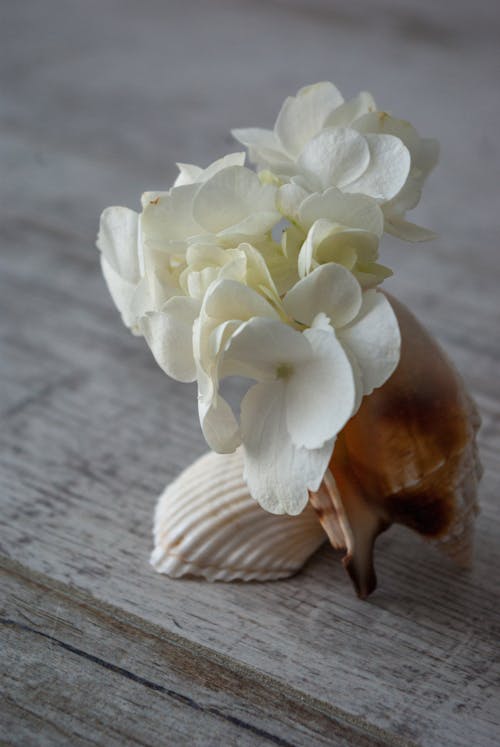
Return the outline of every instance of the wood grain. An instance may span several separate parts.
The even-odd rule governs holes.
[[[500,20],[497,4],[458,2],[451,17],[443,3],[378,0],[368,3],[183,1],[28,2],[2,8],[0,153],[5,177],[0,184],[0,274],[1,554],[8,594],[3,611],[4,706],[2,739],[11,744],[143,743],[200,744],[324,744],[497,745],[500,726],[499,609],[500,443],[498,191],[498,35]],[[395,528],[379,539],[376,555],[379,589],[367,603],[355,599],[337,556],[325,547],[295,579],[268,584],[213,584],[155,576],[148,564],[154,499],[166,483],[206,448],[199,431],[193,389],[166,379],[141,343],[122,328],[100,275],[94,243],[99,211],[110,203],[136,206],[141,190],[171,183],[176,160],[206,163],[233,147],[228,128],[245,124],[271,125],[281,100],[304,83],[333,78],[348,95],[364,88],[373,90],[384,106],[411,119],[422,134],[438,136],[443,146],[441,165],[430,181],[416,219],[438,231],[442,238],[424,247],[385,241],[382,259],[396,270],[388,286],[427,324],[459,367],[479,404],[483,420],[479,443],[486,471],[481,490],[475,569],[460,573],[409,531]]]

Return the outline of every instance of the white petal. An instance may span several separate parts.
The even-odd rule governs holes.
[[[364,135],[370,150],[370,162],[368,167],[362,175],[344,187],[345,191],[352,193],[361,193],[382,201],[387,201],[393,198],[403,187],[408,176],[411,162],[410,153],[399,138],[391,135],[368,135]]]
[[[337,222],[349,227],[363,229],[382,236],[384,228],[384,217],[381,209],[374,199],[361,194],[345,194],[335,187],[331,187],[321,194],[315,193],[305,198],[301,204],[298,213],[300,224],[305,228],[309,228],[317,219],[326,218],[333,222]]]
[[[231,372],[261,381],[275,380],[280,374],[280,369],[293,375],[293,371],[308,361],[312,354],[311,347],[304,335],[282,322],[272,319],[256,317],[241,325],[230,341],[225,355],[224,366],[230,366]]]
[[[244,166],[246,154],[242,151],[225,155],[214,162],[205,169],[203,171],[201,175],[203,181],[206,181],[220,171],[231,166]],[[197,181],[201,181],[199,177]]]
[[[175,187],[194,183],[203,171],[202,168],[193,164],[181,163],[176,163],[179,170],[179,174],[175,181],[173,186]]]
[[[301,249],[298,259],[299,276],[305,277],[315,265],[332,262],[342,265],[352,271],[357,261],[372,261],[378,257],[378,236],[368,231],[357,229],[345,228],[329,221],[320,219],[313,224]]]
[[[143,334],[138,325],[141,319],[146,313],[151,312],[158,311],[168,299],[171,289],[166,288],[160,284],[155,276],[150,277],[144,276],[135,287],[130,304],[130,313],[133,320],[133,331],[137,334]],[[178,288],[173,292],[178,295]]]
[[[305,507],[308,501],[308,490],[316,491],[321,483],[333,450],[333,439],[325,444],[321,449],[311,450],[297,447],[293,444],[287,431],[285,417],[285,396],[284,387],[281,382],[254,385],[247,393],[242,402],[241,413],[241,426],[245,460],[245,477],[251,494],[265,510],[277,514],[287,513],[294,515],[299,514]]]
[[[375,111],[376,105],[372,95],[367,92],[360,92],[357,96],[347,101],[332,112],[325,123],[324,127],[337,126],[349,127],[356,120],[363,115],[371,111]]]
[[[193,324],[200,311],[200,303],[195,299],[179,296],[173,298],[166,302],[161,311],[148,314],[141,319],[140,328],[159,366],[171,377],[181,382],[190,382],[196,380],[196,368],[193,353]]]
[[[267,298],[280,304],[280,298],[274,281],[268,266],[265,260],[274,258],[274,254],[265,258],[264,254],[249,243],[243,243],[239,245],[239,250],[243,252],[246,258],[247,267],[246,278],[246,283],[252,288],[257,289],[260,293],[265,293]],[[276,253],[279,258],[283,257],[279,249]]]
[[[298,160],[298,166],[306,175],[312,184],[317,184],[320,192],[331,186],[344,187],[363,175],[370,163],[370,151],[366,138],[354,130],[346,128],[330,128],[324,130],[306,144]],[[349,190],[353,191],[364,191],[362,190]]]
[[[217,160],[204,169],[194,165],[190,164],[177,163],[180,173],[174,185],[190,184],[194,182],[202,182],[206,181],[219,171],[230,166],[243,166],[245,161],[245,152],[235,152],[227,155]]]
[[[255,147],[259,149],[268,149],[278,151],[280,150],[280,144],[273,131],[268,129],[253,127],[255,128],[244,128],[234,129],[230,132],[237,140],[247,147]]]
[[[278,189],[277,200],[277,206],[282,215],[289,217],[294,220],[298,219],[299,212],[299,208],[303,202],[309,195],[308,191],[298,184],[292,182],[282,186]]]
[[[133,301],[137,286],[137,284],[129,282],[119,275],[110,263],[106,259],[103,254],[101,256],[101,268],[109,291],[114,303],[121,315],[124,325],[130,328],[134,326],[137,318],[133,308]]]
[[[97,245],[106,261],[117,274],[126,282],[134,284],[138,282],[140,277],[138,243],[138,223],[139,217],[137,213],[125,207],[109,207],[101,213],[99,233],[97,240]]]
[[[343,345],[352,353],[359,365],[362,374],[364,395],[370,394],[374,388],[380,387],[393,373],[399,361],[401,340],[397,319],[387,298],[382,293],[372,290],[364,292],[362,306],[358,317],[349,325],[338,331],[338,336]]]
[[[199,397],[198,406],[200,423],[205,439],[212,450],[221,453],[231,453],[240,445],[241,441],[239,427],[236,419],[229,405],[220,395],[216,394],[212,400],[208,401]]]
[[[199,188],[193,203],[193,216],[206,230],[215,233],[236,225],[254,213],[264,212],[271,213],[276,211],[275,205],[276,189],[273,185],[262,185],[256,174],[245,167],[233,166],[219,171]],[[278,214],[275,220],[279,220]]]
[[[287,428],[294,444],[311,449],[316,449],[335,436],[344,426],[352,414],[356,399],[356,381],[350,361],[343,348],[333,332],[316,328],[308,330],[303,333],[312,347],[312,356],[307,363],[297,367],[295,372],[286,382],[286,418]]]
[[[280,214],[276,211],[259,211],[248,216],[239,222],[219,232],[217,236],[226,241],[232,239],[235,244],[246,239],[252,240],[259,237],[271,230],[281,218]]]
[[[249,155],[249,159],[263,167],[270,168],[276,173],[288,172],[292,165],[292,162],[284,151],[278,139],[275,135],[273,131],[260,128],[232,129],[233,136],[240,142],[248,148]]]
[[[361,287],[350,271],[342,266],[335,263],[328,263],[317,268],[294,286],[286,295],[283,301],[284,308],[293,318],[302,323],[310,326],[317,315],[321,312],[325,313],[330,319],[334,327],[341,327],[350,322],[358,313],[361,306]]]
[[[142,228],[145,239],[154,247],[168,249],[169,242],[182,241],[191,236],[202,233],[202,229],[193,218],[192,211],[193,199],[199,186],[195,184],[187,184],[182,186],[175,187],[167,194],[151,200],[145,205],[142,215]]]
[[[420,139],[414,127],[408,121],[399,119],[392,116],[385,112],[372,112],[361,117],[352,125],[354,129],[364,134],[379,134],[392,135],[400,139],[409,151],[413,159],[417,153],[420,147]]]
[[[224,321],[231,319],[238,319],[245,321],[255,316],[262,316],[274,318],[279,318],[278,314],[266,300],[254,290],[234,280],[224,278],[215,282],[208,290],[204,300],[204,312],[207,316]]]
[[[326,120],[335,108],[343,103],[343,98],[335,86],[328,82],[324,82],[305,87],[299,90],[296,97],[288,97],[283,104],[275,124],[274,132],[290,156],[298,156],[304,145],[322,129]]]
[[[432,240],[436,238],[437,234],[426,228],[400,218],[392,216],[386,219],[385,228],[388,233],[401,239],[414,243],[422,242]]]

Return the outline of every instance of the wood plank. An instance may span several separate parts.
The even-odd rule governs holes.
[[[7,645],[2,648],[1,664],[6,712],[13,715],[11,723],[3,723],[3,736],[14,744],[37,739],[36,744],[65,744],[70,737],[77,744],[151,744],[242,745],[273,744],[285,747],[296,744],[336,745],[350,747],[376,747],[388,744],[405,745],[410,743],[374,730],[360,720],[348,718],[325,703],[308,698],[280,682],[224,657],[217,656],[204,646],[188,646],[180,635],[166,634],[163,628],[144,624],[142,618],[126,614],[110,605],[97,604],[93,598],[37,574],[29,573],[15,563],[3,561],[0,573],[6,597],[1,609],[0,622]],[[23,719],[15,717],[18,710],[23,712]]]

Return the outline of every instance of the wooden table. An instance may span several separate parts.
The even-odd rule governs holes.
[[[2,4],[1,215],[1,437],[2,694],[1,741],[17,745],[419,745],[491,747],[500,743],[499,663],[500,385],[499,122],[498,3],[391,0],[340,1],[120,0],[27,0]],[[94,242],[100,209],[112,203],[136,207],[142,190],[168,187],[175,176],[175,160],[206,163],[235,147],[228,128],[256,124],[271,125],[282,99],[303,84],[332,78],[348,96],[364,88],[373,91],[383,107],[410,119],[422,133],[440,138],[443,156],[415,217],[441,234],[433,244],[412,246],[386,240],[382,255],[396,273],[388,288],[408,304],[433,331],[465,376],[484,417],[479,443],[485,467],[474,570],[460,573],[411,532],[395,527],[379,539],[377,554],[379,589],[366,603],[356,599],[336,554],[325,546],[295,579],[268,584],[214,584],[168,580],[149,568],[152,510],[161,487],[204,450],[192,388],[166,379],[143,344],[122,327],[100,274]]]

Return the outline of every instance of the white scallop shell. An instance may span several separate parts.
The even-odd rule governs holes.
[[[210,581],[254,580],[265,581],[284,578],[295,574],[327,538],[310,504],[299,516],[273,515],[263,510],[249,494],[243,475],[243,457],[239,450],[232,454],[207,453],[187,468],[160,496],[155,513],[154,532],[155,547],[151,556],[151,563],[157,571],[175,578],[187,575],[200,576]]]

